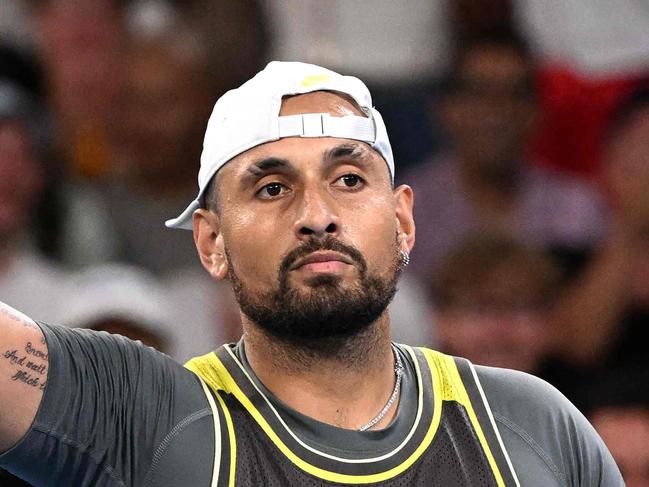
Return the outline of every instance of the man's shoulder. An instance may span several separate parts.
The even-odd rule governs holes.
[[[554,414],[559,411],[571,414],[579,413],[566,397],[551,384],[540,378],[525,372],[509,369],[478,365],[473,365],[474,369],[484,391],[493,408],[502,412],[519,411],[522,406],[531,405],[538,411],[547,410]]]
[[[623,486],[618,469],[601,439],[587,420],[567,398],[551,384],[535,376],[515,370],[475,365],[461,358],[448,356],[437,352],[431,352],[441,361],[456,364],[465,388],[470,392],[470,400],[473,407],[486,407],[489,418],[483,420],[494,425],[522,485],[565,486]]]
[[[542,379],[520,371],[484,366],[473,366],[504,444],[525,484],[524,478],[532,479],[542,477],[550,479],[560,485],[610,485],[622,485],[618,470],[600,437],[580,411],[556,388]],[[607,479],[603,484],[596,479]]]

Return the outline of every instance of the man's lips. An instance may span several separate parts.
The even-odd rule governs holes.
[[[333,251],[317,251],[297,260],[290,268],[290,270],[294,270],[308,266],[307,268],[314,270],[328,270],[332,268],[340,267],[341,264],[353,265],[353,261],[346,255]]]

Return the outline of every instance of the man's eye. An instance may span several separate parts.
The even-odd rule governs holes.
[[[338,181],[340,181],[347,187],[351,188],[355,188],[359,187],[362,183],[363,181],[361,177],[357,175],[353,174],[347,174],[341,177],[340,177]]]
[[[257,194],[262,198],[268,199],[279,196],[282,192],[286,190],[286,188],[283,184],[279,183],[269,183],[260,189]]]

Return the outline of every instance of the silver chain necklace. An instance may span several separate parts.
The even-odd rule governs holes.
[[[386,404],[378,414],[367,423],[360,427],[358,431],[365,431],[371,428],[383,419],[383,418],[391,408],[398,396],[400,389],[403,372],[403,366],[401,358],[395,346],[392,344],[392,349],[395,359],[395,376],[396,378],[394,388]]]

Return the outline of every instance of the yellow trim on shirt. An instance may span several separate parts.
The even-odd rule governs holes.
[[[505,484],[495,459],[492,453],[474,409],[469,398],[458,370],[455,361],[452,357],[430,350],[424,348],[424,353],[435,354],[438,358],[435,362],[444,369],[440,374],[447,383],[442,385],[445,400],[455,401],[461,404],[466,410],[490,465],[496,481],[499,487],[505,487]]]
[[[224,390],[223,384],[220,382],[220,378],[218,370],[211,362],[210,356],[216,356],[212,353],[199,357],[192,358],[184,366],[199,376],[203,381],[209,385],[220,404],[222,408],[228,431],[230,447],[230,468],[228,486],[235,487],[236,461],[236,438],[233,423],[229,409],[218,392]],[[215,470],[220,463],[220,450],[217,455],[215,452]],[[218,423],[217,415],[214,420]],[[214,409],[213,414],[218,414]]]
[[[405,461],[389,470],[377,474],[361,475],[342,474],[322,469],[303,460],[288,448],[236,383],[216,354],[212,353],[192,360],[187,364],[188,368],[201,376],[211,386],[228,393],[232,393],[247,410],[264,431],[270,439],[288,459],[303,471],[327,481],[351,484],[366,484],[384,481],[392,478],[407,470],[410,466],[416,462],[431,444],[439,425],[441,417],[441,394],[434,394],[434,408],[432,421],[422,442],[412,454]],[[439,378],[438,374],[433,374],[433,387],[435,391],[439,390]],[[426,357],[432,370],[435,366],[430,362],[430,358]]]

